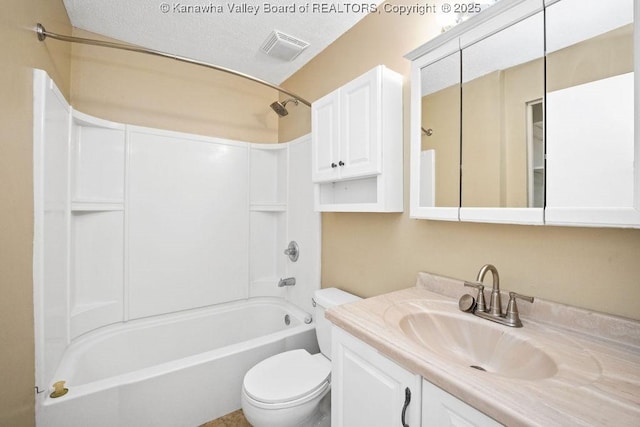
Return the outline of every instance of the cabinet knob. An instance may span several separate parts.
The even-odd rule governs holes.
[[[340,166],[344,166],[346,164],[342,161],[339,161],[338,165]]]
[[[332,162],[331,164],[331,168],[336,168],[337,166],[337,164]]]

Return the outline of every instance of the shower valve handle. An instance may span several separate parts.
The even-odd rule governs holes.
[[[331,168],[336,168],[337,166],[337,164],[332,162],[331,164]]]
[[[298,260],[300,251],[298,245],[296,241],[291,241],[288,246],[284,251],[284,254],[287,255],[292,262],[296,262]]]
[[[346,164],[342,161],[339,161],[338,165],[340,166],[344,166]]]

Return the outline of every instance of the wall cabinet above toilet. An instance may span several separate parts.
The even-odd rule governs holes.
[[[316,186],[316,209],[322,211],[353,211],[402,212],[402,76],[380,65],[316,101],[312,106],[312,178]]]

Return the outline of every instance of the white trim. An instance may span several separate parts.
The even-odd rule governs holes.
[[[65,180],[60,190],[64,191],[64,201],[56,201],[56,205],[48,206],[44,193],[46,184],[46,147],[49,142],[46,135],[47,104],[50,99],[57,101],[56,114],[61,109],[64,115],[55,116],[56,120],[66,128],[64,138],[56,142],[65,144],[66,154],[66,170],[56,173],[69,174],[69,155],[71,118],[71,109],[65,98],[45,71],[33,69],[33,125],[32,129],[33,147],[33,175],[34,231],[32,269],[33,275],[34,331],[34,347],[35,388],[41,393],[36,396],[36,418],[40,417],[39,404],[46,395],[51,378],[47,378],[54,372],[47,372],[47,356],[45,352],[47,341],[45,324],[47,320],[44,308],[46,295],[45,288],[45,253],[46,247],[45,212],[52,207],[63,214],[67,243],[66,249],[63,255],[65,282],[61,283],[68,295],[70,267],[69,262],[69,240],[70,210],[69,202],[70,194],[68,175],[65,175]],[[57,325],[56,338],[65,343],[69,344],[69,323],[67,317],[60,321],[65,323]],[[63,303],[66,307],[60,307],[61,313],[55,313],[59,317],[68,314],[69,302],[67,295]]]
[[[518,224],[539,225],[544,225],[544,208],[480,208],[462,207],[460,210],[460,221],[496,223]]]
[[[35,386],[41,390],[46,390],[44,374],[44,335],[43,296],[43,236],[44,214],[43,178],[42,173],[43,169],[44,123],[44,112],[46,84],[49,76],[42,70],[34,69],[33,100],[33,152],[34,230],[33,253],[33,282],[34,316],[35,366]]]
[[[640,228],[640,211],[636,208],[574,208],[561,208],[547,207],[545,211],[545,224],[550,225],[605,227]]]
[[[460,35],[460,45],[462,49],[466,48],[511,26],[530,17],[543,10],[543,0],[522,0],[515,1],[510,5],[505,4],[506,7],[498,13],[494,13],[493,16],[474,26]],[[491,11],[496,5],[487,10]],[[502,0],[498,5],[506,2]],[[495,12],[499,12],[496,8]]]
[[[410,218],[417,219],[430,219],[435,220],[458,221],[460,220],[459,215],[459,207],[412,207],[410,213]]]
[[[196,142],[214,143],[246,148],[252,143],[229,139],[214,137],[169,130],[132,125],[126,125],[127,132],[131,133],[160,136],[179,139],[187,139]],[[269,144],[264,144],[268,146]]]
[[[126,126],[125,124],[110,121],[92,116],[78,111],[79,110],[72,109],[72,116],[73,122],[81,126],[92,127],[109,128],[107,129],[125,130]]]
[[[420,206],[421,164],[422,132],[422,122],[421,105],[422,101],[421,76],[421,72],[423,68],[433,63],[433,58],[445,58],[440,54],[446,52],[450,55],[460,52],[456,41],[443,47],[440,52],[434,55],[425,54],[424,56],[416,59],[412,62],[411,76],[412,86],[411,84],[410,127],[410,218],[416,218],[440,220],[459,221],[458,207],[446,207],[424,206]]]
[[[516,15],[524,10],[532,14],[538,11],[542,10],[542,0],[502,0],[489,8],[447,31],[406,54],[405,58],[413,61],[427,53],[437,49],[451,40],[460,38],[466,33],[483,24],[488,21],[492,21],[496,17],[505,14]],[[501,28],[493,28],[494,33]],[[517,12],[512,12],[513,8]],[[485,34],[486,37],[491,34]],[[526,5],[522,6],[523,2]]]

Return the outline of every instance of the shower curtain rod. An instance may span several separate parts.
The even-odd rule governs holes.
[[[43,41],[48,37],[58,40],[67,42],[84,44],[117,49],[141,53],[168,58],[213,69],[247,79],[276,90],[296,99],[311,108],[310,102],[278,86],[252,76],[230,69],[185,57],[145,48],[134,45],[129,45],[84,38],[63,35],[47,31],[42,24],[38,23],[36,29],[37,36],[39,41]]]

